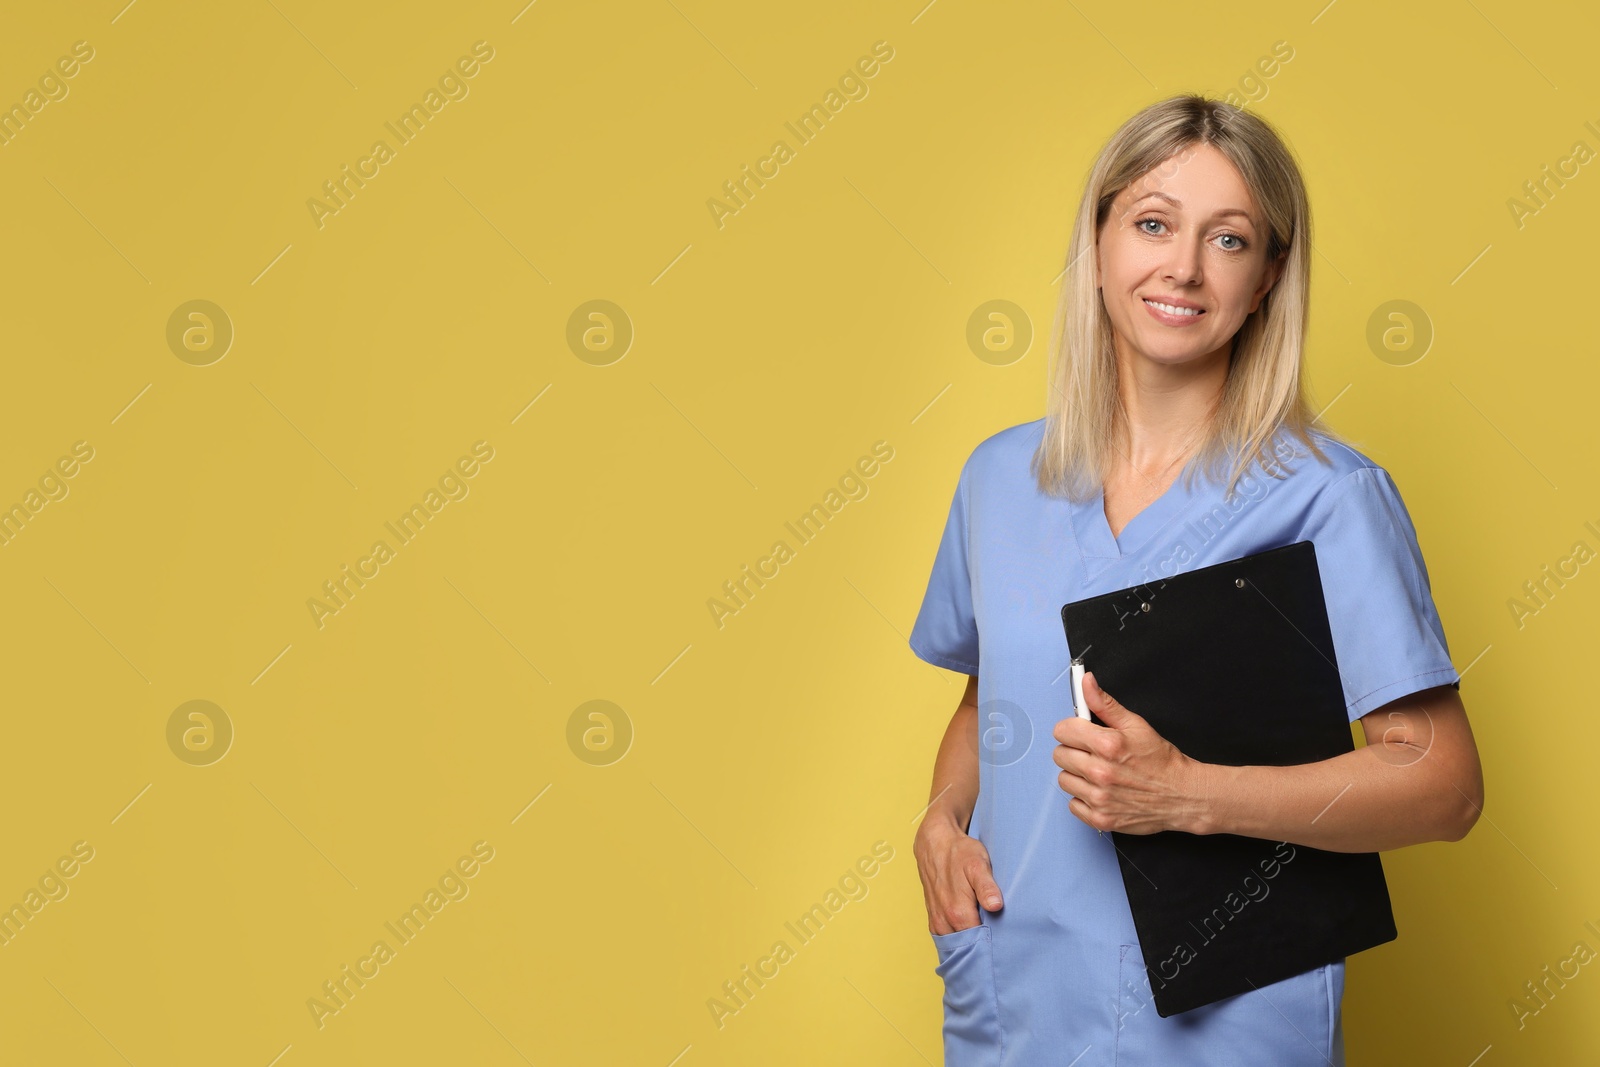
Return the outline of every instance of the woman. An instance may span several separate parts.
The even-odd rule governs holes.
[[[980,443],[964,464],[910,645],[922,660],[971,676],[936,757],[932,800],[914,843],[944,990],[947,1065],[1342,1065],[1343,960],[1165,1019],[1156,1012],[1109,831],[1230,833],[1336,851],[1370,852],[1465,836],[1484,802],[1481,770],[1413,524],[1390,475],[1314,421],[1301,381],[1310,263],[1309,212],[1302,179],[1288,150],[1263,120],[1221,102],[1185,94],[1154,104],[1128,120],[1098,155],[1077,217],[1058,317],[1057,355],[1045,418],[1001,431]],[[1289,767],[1225,767],[1194,762],[1086,677],[1085,698],[1104,726],[1072,716],[1062,604],[1302,540],[1315,543],[1350,722],[1361,721],[1368,744],[1331,760]]]

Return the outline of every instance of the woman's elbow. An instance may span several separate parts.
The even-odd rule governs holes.
[[[1453,817],[1449,824],[1449,829],[1444,839],[1453,842],[1464,839],[1479,819],[1484,803],[1484,785],[1481,770],[1474,759],[1471,773],[1462,784],[1453,777],[1449,783],[1449,791],[1453,796]]]
[[[1439,759],[1433,770],[1442,782],[1438,787],[1450,816],[1445,827],[1444,840],[1457,841],[1464,839],[1480,818],[1484,803],[1484,780],[1481,759],[1458,695],[1453,690],[1443,689],[1444,705],[1438,709],[1433,740]]]

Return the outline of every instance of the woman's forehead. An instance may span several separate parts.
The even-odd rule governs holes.
[[[1153,167],[1118,193],[1116,201],[1128,206],[1146,199],[1176,210],[1214,216],[1236,214],[1252,221],[1259,217],[1259,207],[1242,177],[1227,158],[1208,145],[1202,151],[1186,150]]]

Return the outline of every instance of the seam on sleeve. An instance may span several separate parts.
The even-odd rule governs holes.
[[[1320,443],[1330,451],[1336,450],[1347,454],[1359,464],[1357,470],[1366,469],[1374,469],[1377,465],[1369,458],[1356,449],[1342,441],[1326,435],[1320,435]]]
[[[1376,490],[1384,496],[1386,481],[1396,509],[1390,529],[1399,532],[1403,526],[1410,526],[1411,538],[1398,538],[1402,541],[1414,541],[1416,546],[1410,566],[1406,568],[1409,591],[1418,604],[1432,600],[1431,581],[1424,583],[1423,576],[1426,564],[1420,545],[1420,538],[1403,497],[1391,475],[1381,467],[1365,466],[1341,476],[1338,482],[1323,491],[1331,497],[1325,507],[1331,512],[1351,491],[1345,487],[1361,474],[1370,473]],[[1410,545],[1405,545],[1408,553],[1412,552]]]
[[[1383,494],[1386,487],[1395,508],[1395,526],[1397,537],[1405,546],[1411,557],[1411,565],[1405,568],[1412,598],[1417,606],[1431,606],[1433,616],[1439,618],[1440,630],[1439,637],[1448,655],[1448,640],[1443,633],[1443,622],[1431,590],[1431,578],[1427,573],[1427,563],[1421,547],[1421,537],[1398,485],[1385,469],[1373,467],[1373,479],[1377,489]],[[1400,536],[1401,529],[1409,529],[1409,536]]]
[[[1368,467],[1360,467],[1340,476],[1338,480],[1324,489],[1324,493],[1329,499],[1330,504],[1338,501],[1342,496],[1352,492],[1347,487],[1355,482],[1358,476],[1372,469]]]
[[[960,660],[937,653],[927,651],[919,647],[915,641],[909,642],[912,650],[919,658],[933,665],[956,672],[976,675],[980,672],[978,665],[970,664]]]
[[[1414,524],[1397,485],[1387,471],[1376,465],[1365,465],[1347,473],[1324,491],[1330,495],[1324,506],[1330,513],[1343,503],[1342,496],[1354,491],[1347,486],[1359,475],[1368,473],[1374,490],[1385,498],[1382,502],[1390,520],[1392,534],[1411,557],[1405,567],[1407,588],[1414,605],[1433,604],[1430,585],[1422,580],[1425,563]],[[1352,724],[1373,710],[1432,685],[1451,683],[1459,690],[1459,673],[1447,658],[1445,665],[1385,684],[1362,694],[1347,705],[1347,717]],[[1411,537],[1407,538],[1403,532],[1404,526],[1411,526]],[[1432,680],[1431,684],[1416,684],[1420,680]],[[1415,541],[1417,546],[1413,550],[1408,541]]]
[[[1417,678],[1426,677],[1433,674],[1446,673],[1454,673],[1454,667],[1445,668],[1437,668],[1387,683],[1362,695],[1354,700],[1352,704],[1358,705],[1363,701],[1375,694],[1380,693],[1395,686],[1404,684]]]
[[[1393,494],[1401,517],[1411,531],[1411,539],[1415,544],[1415,566],[1410,569],[1412,591],[1419,601],[1432,601],[1431,584],[1431,577],[1425,577],[1426,571],[1425,555],[1421,549],[1421,536],[1411,515],[1397,484],[1388,472],[1379,470]]]
[[[1365,715],[1394,701],[1424,689],[1434,687],[1430,685],[1411,685],[1419,679],[1438,678],[1437,684],[1446,684],[1447,680],[1453,678],[1459,680],[1459,672],[1452,666],[1438,668],[1386,684],[1363,695],[1352,702],[1347,710],[1349,721],[1353,724]],[[1364,707],[1363,705],[1373,697],[1382,695],[1387,697]],[[1403,691],[1389,696],[1390,691],[1398,690],[1410,686]],[[1361,709],[1357,713],[1349,709]]]

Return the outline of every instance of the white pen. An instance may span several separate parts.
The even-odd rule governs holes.
[[[1090,714],[1083,692],[1083,679],[1085,672],[1085,666],[1080,656],[1075,658],[1071,661],[1070,670],[1074,704],[1074,709],[1076,716],[1086,720],[1090,719]],[[1102,839],[1105,833],[1102,829],[1096,832]]]
[[[1075,715],[1081,719],[1090,719],[1090,712],[1087,706],[1083,691],[1083,682],[1085,671],[1085,666],[1081,657],[1075,657],[1071,662],[1071,682]]]

